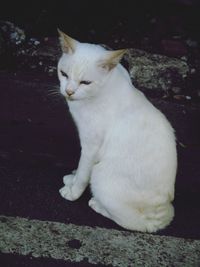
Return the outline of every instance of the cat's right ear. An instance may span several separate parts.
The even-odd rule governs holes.
[[[105,69],[109,71],[112,69],[119,63],[123,56],[127,51],[127,49],[119,49],[121,50],[107,51],[106,50],[105,55],[103,59],[101,60],[100,61],[98,65],[104,69]]]
[[[77,43],[79,42],[70,37],[66,34],[64,33],[59,29],[57,29],[59,34],[59,37],[61,48],[63,52],[63,53],[72,54],[75,52],[76,47]]]

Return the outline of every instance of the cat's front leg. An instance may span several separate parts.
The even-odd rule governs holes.
[[[71,184],[75,182],[75,178],[76,176],[75,175],[77,171],[78,170],[73,170],[71,174],[67,175],[66,174],[63,178],[63,182],[66,186],[67,185]]]
[[[82,194],[88,185],[89,183],[91,171],[94,163],[97,150],[97,146],[87,146],[82,148],[82,150],[78,168],[74,175],[68,175],[63,178],[65,185],[64,187],[60,189],[60,193],[62,197],[68,200],[73,201],[79,198]]]

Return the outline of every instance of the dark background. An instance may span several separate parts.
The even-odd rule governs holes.
[[[103,43],[117,47],[120,46],[144,48],[151,51],[165,53],[161,43],[163,39],[176,39],[183,40],[192,39],[200,42],[199,16],[200,12],[200,1],[196,0],[153,0],[111,1],[78,0],[72,1],[67,0],[63,1],[30,1],[22,2],[8,1],[4,2],[0,9],[0,20],[9,20],[24,29],[28,37],[55,36],[57,33],[55,28],[59,27],[70,35],[83,41]]]

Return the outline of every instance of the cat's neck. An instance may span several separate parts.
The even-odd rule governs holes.
[[[97,99],[100,103],[107,103],[107,104],[109,108],[110,103],[108,102],[111,102],[113,106],[115,104],[114,103],[119,101],[123,102],[124,99],[126,103],[130,96],[134,94],[134,88],[131,81],[128,73],[126,69],[120,64],[111,72],[110,76],[105,84],[102,89],[101,94],[99,94],[99,100]]]

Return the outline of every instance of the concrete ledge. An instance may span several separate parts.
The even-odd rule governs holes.
[[[31,255],[34,257],[45,257],[75,262],[79,262],[87,260],[89,263],[98,264],[98,263],[120,267],[135,266],[191,266],[200,266],[200,241],[196,240],[191,240],[161,236],[124,231],[113,230],[101,228],[93,228],[85,226],[78,226],[71,224],[65,224],[56,222],[33,220],[29,220],[24,218],[0,216],[0,251],[3,253],[16,253],[22,255]]]

